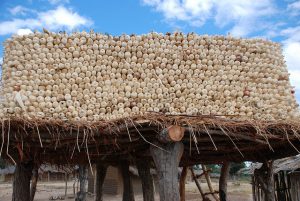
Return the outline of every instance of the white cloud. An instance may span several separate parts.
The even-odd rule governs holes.
[[[290,13],[290,14],[296,16],[294,15],[299,15],[300,13],[300,0],[297,1],[289,4],[288,4],[287,8]]]
[[[3,61],[3,57],[0,57],[0,65],[2,65]]]
[[[221,27],[234,24],[230,32],[234,35],[244,36],[265,26],[263,18],[268,17],[276,12],[272,0],[261,0],[257,1],[241,0],[224,0],[220,1],[216,0],[143,0],[143,4],[154,7],[157,11],[163,13],[163,14],[167,20],[177,20],[184,21],[188,23],[193,26],[201,26],[206,23],[210,19],[214,19],[217,26]]]
[[[47,28],[52,29],[66,28],[70,30],[75,28],[79,26],[87,25],[87,26],[91,25],[91,21],[81,16],[77,13],[67,9],[65,7],[59,6],[57,9],[48,11],[47,12],[43,12],[38,15],[41,20],[45,25]]]
[[[17,35],[27,35],[31,33],[34,33],[29,29],[20,29],[18,30],[17,31]]]
[[[50,4],[56,5],[54,4],[60,4],[69,3],[69,0],[48,0]]]
[[[30,9],[27,8],[20,5],[16,6],[12,8],[8,9],[10,13],[10,14],[15,15],[23,15],[23,16],[27,14],[29,12],[34,12],[34,10]]]
[[[287,38],[283,42],[283,53],[285,57],[286,63],[290,73],[290,79],[293,86],[295,86],[296,90],[296,91],[300,91],[300,59],[299,55],[300,51],[300,26],[296,27],[292,27],[285,29],[280,32],[280,36],[281,35]]]
[[[62,6],[60,6],[55,9],[37,13],[35,18],[19,19],[17,18],[7,21],[0,22],[0,35],[3,35],[17,33],[21,29],[25,30],[28,29],[32,30],[36,29],[40,29],[43,27],[50,30],[55,30],[64,29],[70,31],[81,26],[91,26],[93,22],[90,20],[69,9]]]

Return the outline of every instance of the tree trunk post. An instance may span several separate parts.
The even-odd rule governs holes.
[[[147,160],[137,160],[136,163],[138,171],[139,177],[141,178],[143,194],[143,201],[154,201],[154,185],[152,176],[150,172],[150,162]]]
[[[65,194],[64,199],[68,198],[67,197],[68,181],[68,173],[65,173]]]
[[[120,166],[123,179],[123,201],[134,201],[134,194],[133,189],[132,182],[129,170],[129,162],[127,161],[123,161]]]
[[[38,175],[39,177],[38,172],[39,167],[38,165],[34,165],[34,167],[32,173],[32,179],[30,191],[30,201],[33,201],[35,196],[38,179]]]
[[[173,142],[165,144],[160,143],[157,148],[156,146],[150,146],[150,151],[155,163],[158,174],[159,186],[160,201],[180,201],[179,189],[178,180],[178,168],[180,160],[184,150],[184,145],[180,142]]]
[[[264,162],[261,168],[254,171],[254,174],[255,178],[260,185],[264,195],[264,201],[274,201],[275,199],[274,181],[273,168],[273,161],[266,161],[268,162]]]
[[[79,165],[79,184],[80,182],[79,192],[77,192],[77,195],[75,201],[85,201],[86,199],[86,193],[87,195],[86,191],[87,177],[88,170],[86,165]]]
[[[102,162],[98,162],[96,165],[96,190],[96,197],[95,201],[103,201],[103,185],[107,170],[108,166]]]
[[[228,162],[224,162],[222,166],[221,171],[219,182],[219,193],[220,201],[227,201],[227,185],[229,173],[230,168],[230,164]]]
[[[185,201],[185,185],[187,173],[188,167],[186,166],[184,166],[181,173],[179,186],[180,192],[180,201]]]
[[[16,164],[16,166],[14,175],[13,188],[12,201],[26,201],[30,200],[30,181],[32,174],[33,167],[33,163],[31,162],[20,162]]]

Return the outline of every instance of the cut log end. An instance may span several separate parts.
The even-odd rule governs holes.
[[[185,129],[182,127],[177,125],[174,125],[170,126],[165,129],[160,133],[159,138],[160,141],[165,143],[170,142],[177,142],[181,141],[184,136]]]

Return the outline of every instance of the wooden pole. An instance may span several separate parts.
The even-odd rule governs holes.
[[[32,179],[30,191],[30,201],[33,201],[35,196],[38,179],[38,175],[39,177],[38,172],[39,167],[38,165],[34,165],[34,167],[32,173]]]
[[[208,173],[208,171],[205,165],[201,165],[202,169],[206,179],[207,183],[209,189],[212,194],[212,195],[214,198],[214,199],[218,201],[219,199],[219,198],[214,192],[216,191],[214,191],[210,177]]]
[[[153,146],[150,147],[150,152],[154,160],[157,170],[159,183],[159,187],[160,201],[178,201],[180,200],[178,180],[178,168],[180,160],[184,150],[184,145],[180,142],[171,143],[163,144],[161,143],[157,145],[159,147]]]
[[[102,162],[98,162],[96,165],[96,196],[95,201],[103,201],[103,185],[105,178],[108,166]]]
[[[150,172],[150,162],[147,160],[136,160],[136,163],[138,171],[139,177],[141,178],[143,193],[143,201],[154,201],[154,185],[152,176]]]
[[[66,199],[67,197],[67,193],[68,183],[67,185],[68,181],[68,175],[69,174],[65,173],[65,194],[64,198]]]
[[[190,169],[192,176],[193,180],[194,180],[197,187],[200,193],[203,200],[207,199],[206,198],[205,194],[202,189],[200,183],[198,181],[193,169],[193,167],[190,167]]]
[[[230,168],[230,164],[228,162],[224,162],[221,169],[221,173],[219,181],[219,193],[220,201],[227,201],[227,185],[229,173]]]
[[[123,201],[134,201],[134,194],[133,189],[132,182],[129,170],[129,162],[127,161],[125,161],[120,164],[123,180]]]
[[[77,192],[77,195],[75,201],[85,201],[86,199],[86,193],[87,176],[88,171],[86,170],[88,170],[86,165],[79,165],[79,181],[80,183],[79,192]]]
[[[12,201],[26,201],[30,200],[30,181],[32,174],[33,165],[32,162],[20,162],[16,164],[16,166],[14,176],[13,186]]]
[[[188,167],[186,166],[184,166],[181,173],[179,185],[180,195],[180,201],[185,201],[185,184],[186,180],[187,172]]]
[[[264,162],[261,168],[254,171],[254,174],[255,178],[260,185],[264,195],[264,201],[274,201],[275,199],[274,181],[273,168],[273,161],[266,161],[268,162]]]

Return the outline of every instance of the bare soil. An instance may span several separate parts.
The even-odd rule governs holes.
[[[55,197],[59,196],[64,197],[65,187],[65,182],[39,182],[38,185],[36,194],[35,201],[48,201],[51,197]],[[228,201],[252,201],[251,192],[251,185],[246,182],[242,182],[238,184],[229,181],[228,188]],[[186,187],[186,200],[191,201],[202,201],[201,197],[196,186],[193,182],[187,182]],[[12,184],[8,183],[0,183],[0,201],[10,201],[12,192]],[[67,195],[67,201],[74,201],[73,188],[71,182],[68,184]],[[122,200],[122,195],[117,195],[114,196],[110,195],[104,195],[104,201],[118,201]],[[143,201],[142,194],[135,194],[135,201]],[[94,201],[94,195],[88,194],[88,201]],[[208,189],[204,183],[202,183],[203,190],[207,193]],[[155,195],[155,200],[159,201],[159,195]],[[217,183],[213,183],[214,189],[217,189]]]

